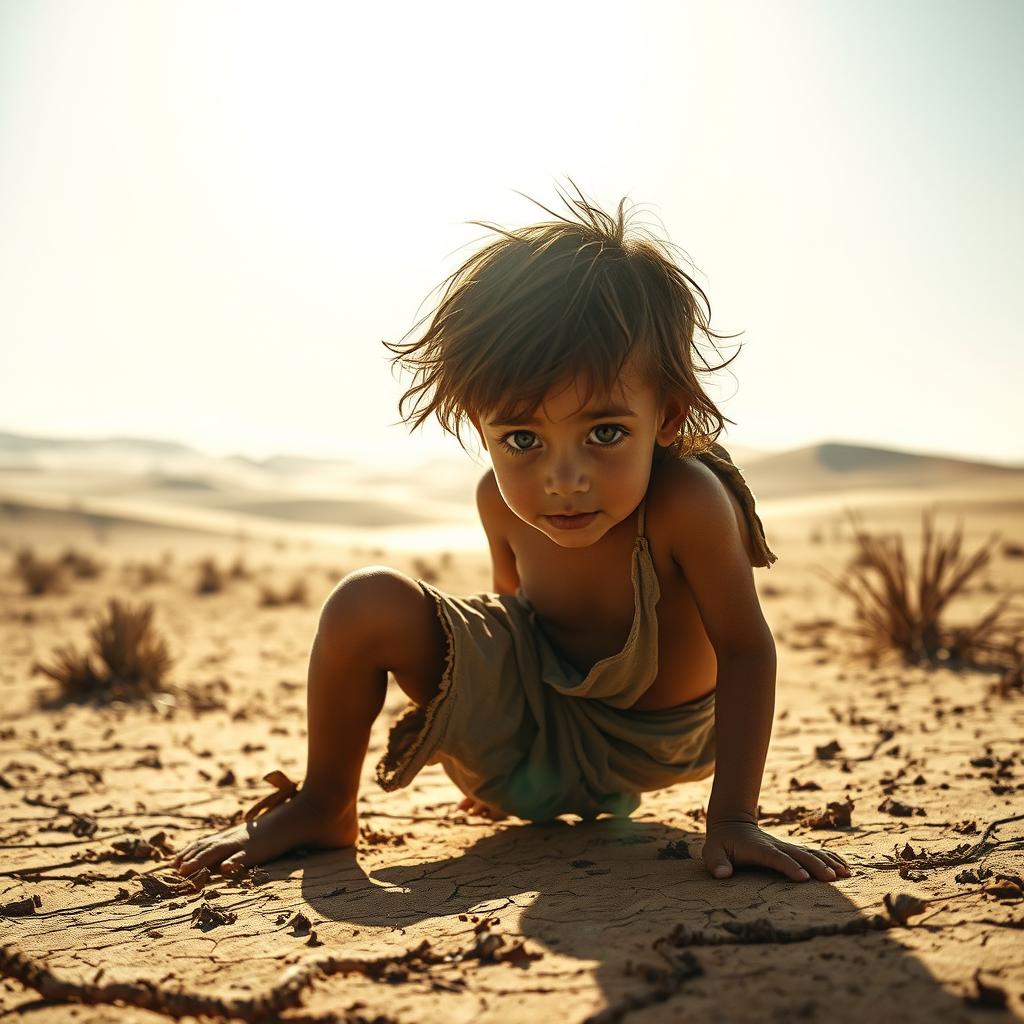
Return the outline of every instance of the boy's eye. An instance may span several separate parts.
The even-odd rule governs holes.
[[[615,424],[602,424],[593,428],[591,433],[601,446],[609,446],[614,444],[621,440],[625,435],[625,429]]]
[[[519,453],[524,452],[534,447],[535,435],[529,431],[520,430],[511,432],[500,439],[507,449]]]

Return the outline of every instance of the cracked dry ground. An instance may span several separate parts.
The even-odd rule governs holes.
[[[124,982],[139,1005],[75,1005],[45,1000],[10,976],[0,984],[0,1011],[41,1024],[53,1021],[155,1021],[188,1011],[212,1018],[435,1021],[599,1020],[858,1021],[1000,1021],[1020,1018],[1024,1004],[1020,740],[1024,709],[1022,694],[993,695],[990,674],[856,666],[818,623],[837,604],[807,572],[807,561],[837,565],[840,548],[809,549],[757,577],[780,649],[776,723],[761,795],[761,825],[777,835],[841,851],[855,873],[835,883],[797,882],[746,867],[724,883],[708,877],[699,858],[710,779],[648,796],[632,820],[563,821],[542,826],[469,820],[455,809],[459,794],[437,766],[426,769],[407,791],[386,795],[371,780],[388,725],[405,701],[395,685],[373,733],[361,797],[362,833],[356,850],[296,855],[229,881],[217,876],[187,886],[165,866],[171,853],[269,791],[261,776],[277,767],[300,779],[304,760],[304,669],[316,606],[261,609],[244,583],[199,599],[183,576],[145,591],[176,656],[177,705],[35,708],[31,700],[46,686],[30,667],[58,642],[84,638],[88,618],[118,587],[115,577],[74,584],[66,595],[24,598],[10,578],[3,581],[0,790],[3,861],[0,922],[8,975],[31,961],[87,998]],[[459,593],[483,586],[486,563],[454,560],[439,583]],[[997,589],[1019,584],[1020,569],[1006,561]]]

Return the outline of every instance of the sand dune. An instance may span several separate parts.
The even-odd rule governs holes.
[[[897,450],[836,443],[824,443],[756,458],[744,467],[744,472],[760,499],[784,498],[849,489],[916,488],[971,486],[978,484],[1013,484],[1024,480],[1024,468],[949,457],[922,455]]]
[[[348,542],[385,543],[405,548],[440,545],[471,549],[481,543],[473,499],[475,485],[486,464],[457,452],[410,468],[360,464],[351,460],[282,455],[261,460],[208,455],[177,443],[131,438],[77,441],[0,433],[0,497],[11,508],[60,510],[195,530],[227,533],[314,529],[331,532]],[[766,518],[833,513],[848,504],[866,508],[942,501],[951,507],[984,503],[1007,514],[1024,502],[1024,468],[852,444],[824,443],[773,454],[730,443],[724,443],[744,472]]]
[[[989,515],[1004,527],[1014,526],[1024,505],[1024,469],[963,459],[913,454],[892,449],[828,443],[765,456],[741,467],[757,499],[763,518],[776,524],[808,517],[835,522],[854,509],[870,518],[891,519],[897,509],[907,511],[933,509],[937,512],[976,516]]]

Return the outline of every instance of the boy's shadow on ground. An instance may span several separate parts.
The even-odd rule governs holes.
[[[842,923],[883,910],[880,905],[861,912],[831,884],[812,880],[797,884],[768,869],[740,868],[731,879],[720,881],[710,878],[699,856],[704,834],[684,831],[656,822],[607,818],[574,823],[480,825],[481,838],[457,855],[434,861],[418,861],[399,847],[388,847],[383,862],[366,873],[350,850],[305,857],[302,892],[316,916],[361,927],[409,929],[410,948],[424,936],[416,926],[430,919],[449,919],[445,940],[432,942],[440,951],[473,945],[473,921],[459,921],[460,913],[501,919],[494,931],[516,939],[516,918],[528,948],[599,962],[593,975],[609,1004],[650,988],[641,976],[626,974],[626,961],[666,968],[669,964],[651,947],[655,939],[669,935],[677,925],[719,933],[721,922],[769,919],[778,929]],[[689,946],[706,972],[729,977],[728,987],[698,977],[683,984],[679,998],[705,998],[725,1013],[730,1002],[749,1012],[751,995],[758,991],[765,1010],[813,1017],[815,1007],[835,1018],[837,1009],[875,1014],[883,991],[888,1012],[909,1019],[967,1019],[965,1004],[947,993],[901,943],[898,933],[873,931],[863,935],[825,936],[802,942]],[[679,859],[680,846],[689,848],[691,859]],[[674,856],[658,858],[671,842]]]

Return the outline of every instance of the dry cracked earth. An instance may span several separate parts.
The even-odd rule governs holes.
[[[181,878],[167,863],[190,840],[232,820],[269,789],[262,776],[278,767],[298,780],[304,763],[304,672],[309,639],[332,571],[306,556],[312,597],[307,605],[260,608],[252,580],[197,597],[183,557],[169,579],[135,595],[156,603],[156,621],[177,657],[166,696],[143,704],[41,706],[54,687],[31,669],[63,641],[82,642],[91,616],[126,585],[117,571],[117,539],[107,536],[101,553],[110,568],[96,580],[75,582],[58,594],[28,598],[9,575],[0,582],[0,850],[1,1019],[129,1023],[160,1020],[497,1021],[828,1021],[1002,1022],[1024,1017],[1024,768],[1021,757],[1024,693],[1000,690],[992,673],[863,665],[851,659],[836,630],[838,603],[806,572],[809,558],[795,557],[757,576],[780,652],[776,720],[761,796],[760,825],[783,838],[840,851],[855,871],[847,880],[795,883],[768,871],[743,867],[725,882],[708,877],[700,857],[710,779],[647,796],[633,818],[534,825],[467,818],[456,806],[460,795],[438,766],[426,769],[406,791],[385,795],[372,780],[387,728],[406,702],[395,685],[372,736],[361,796],[361,836],[355,850],[296,854],[237,877]],[[484,587],[486,563],[456,558],[438,576],[456,593]],[[1007,561],[989,589],[1020,586],[1021,567]],[[843,552],[814,548],[816,562],[837,561]]]

